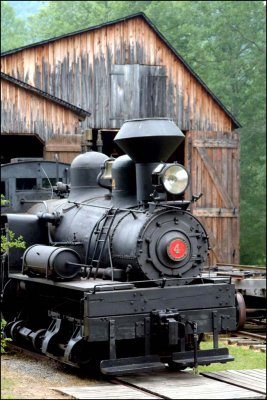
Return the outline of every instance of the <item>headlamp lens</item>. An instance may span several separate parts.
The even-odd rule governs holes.
[[[172,165],[166,169],[163,175],[162,180],[164,186],[166,190],[170,193],[175,195],[183,193],[186,189],[188,185],[189,179],[189,177],[187,171],[180,165]]]

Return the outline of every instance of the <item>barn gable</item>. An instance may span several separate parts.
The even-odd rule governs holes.
[[[81,108],[92,111],[92,117],[83,123],[83,128],[119,128],[125,119],[140,117],[166,116],[172,118],[182,130],[231,130],[240,126],[232,115],[160,33],[149,19],[142,12],[138,14],[45,41],[2,53],[2,70],[7,73],[48,93]]]

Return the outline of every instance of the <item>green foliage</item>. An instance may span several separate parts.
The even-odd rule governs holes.
[[[6,321],[2,319],[1,322],[1,354],[7,353],[6,352],[6,348],[8,344],[12,339],[10,338],[5,337],[4,330],[5,324],[6,326]]]
[[[7,252],[9,248],[19,248],[24,249],[26,246],[25,241],[24,243],[23,238],[24,237],[20,236],[16,238],[14,232],[13,232],[9,230],[8,233],[8,235],[1,235],[1,253],[3,253]]]
[[[131,14],[145,10],[148,5],[150,5],[151,1],[65,1],[50,1],[47,7],[42,8],[37,15],[29,17],[29,28],[31,36],[33,42],[42,40],[68,33],[83,29],[110,21]]]
[[[9,204],[9,200],[6,200],[4,196],[4,195],[1,194],[1,206],[5,206]]]
[[[8,0],[8,3],[12,6],[16,13],[16,16],[22,19],[26,19],[29,15],[35,14],[39,11],[40,7],[41,7],[48,4],[48,1],[31,1],[33,0],[27,1],[16,1]]]
[[[15,11],[9,4],[7,1],[1,1],[1,52],[5,51],[22,46],[27,42],[27,32],[24,21],[16,17]]]
[[[50,1],[35,14],[27,19],[27,29],[25,35],[25,29],[16,18],[6,1],[2,1],[2,32],[3,50],[25,44],[47,39],[86,28],[138,12],[144,12],[178,52],[203,80],[242,125],[240,132],[241,148],[241,264],[266,264],[266,207],[265,203],[266,193],[266,177],[265,173],[266,159],[266,50],[266,6],[262,0],[255,1]]]
[[[8,252],[9,248],[19,248],[23,249],[26,247],[26,243],[24,241],[22,236],[20,236],[16,238],[14,232],[7,230],[9,231],[5,233],[7,234],[1,234],[1,255],[5,254]],[[1,196],[1,206],[7,205],[9,202],[9,200],[6,200],[4,196],[2,194]]]

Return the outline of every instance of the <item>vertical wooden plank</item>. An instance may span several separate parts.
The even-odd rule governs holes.
[[[103,126],[107,127],[110,126],[111,128],[115,127],[115,121],[111,119],[111,72],[112,66],[114,63],[114,25],[112,25],[107,27],[106,39],[107,47],[107,82],[106,80],[107,88],[107,109],[105,115],[105,125]],[[126,45],[128,50],[127,53],[129,52],[129,45],[128,30],[127,28],[127,32]],[[129,56],[128,54],[127,57]]]
[[[155,34],[151,27],[149,30],[149,37],[148,39],[150,43],[150,55],[151,53],[150,59],[151,65],[156,65],[156,61],[155,58],[156,54],[155,39]]]
[[[54,50],[54,68],[55,78],[53,83],[55,96],[61,98],[61,90],[60,67],[60,43],[59,41],[55,41],[53,44]]]
[[[108,27],[107,36],[107,43],[109,51],[110,57],[110,63],[113,64],[115,63],[115,29],[114,25],[112,25]],[[129,25],[128,23],[127,41],[128,46],[129,48]],[[129,58],[129,53],[128,56]]]
[[[100,102],[101,106],[100,127],[101,128],[105,126],[105,119],[107,114],[107,110],[109,105],[108,93],[107,88],[108,84],[107,77],[107,50],[106,52],[107,46],[107,30],[104,26],[101,30],[101,52],[100,56],[101,76],[101,92],[100,94],[101,98]],[[122,43],[123,45],[124,47],[124,43]]]
[[[49,52],[49,46],[47,45],[45,46],[43,46],[43,51],[41,55],[41,68],[42,86],[44,91],[48,93],[49,93],[49,68],[48,64]]]
[[[87,76],[86,72],[88,68],[87,67],[87,59],[86,48],[87,44],[86,39],[86,33],[82,33],[80,36],[80,42],[81,48],[80,48],[81,68],[81,97],[80,101],[81,105],[81,108],[87,109],[88,98],[87,83]]]
[[[23,63],[22,56],[22,52],[19,52],[16,56],[15,60],[15,64],[16,74],[17,79],[22,80],[23,80],[23,73],[22,75],[23,68],[22,61]]]
[[[185,71],[184,67],[180,64],[179,66],[180,76],[180,86],[179,97],[180,95],[179,102],[179,110],[181,125],[181,129],[186,130],[185,126],[184,111],[184,99],[185,83],[184,74],[185,76]]]
[[[146,38],[145,34],[146,30],[146,24],[144,20],[141,20],[141,30],[140,47],[140,52],[143,52],[139,55],[139,59],[143,60],[141,62],[142,64],[146,64],[147,63],[146,60],[145,46]],[[162,47],[161,48],[162,50]]]
[[[123,48],[124,58],[124,62],[125,64],[129,64],[129,24],[128,22],[130,21],[125,21],[125,23],[123,25],[123,38],[122,42]],[[107,44],[109,40],[107,38]]]
[[[101,106],[100,103],[100,51],[100,41],[101,39],[99,30],[95,30],[97,31],[94,31],[94,94],[95,116],[95,125],[98,129],[100,126],[100,117],[99,119]]]
[[[73,104],[74,104],[79,107],[80,91],[80,67],[79,63],[80,59],[80,35],[76,35],[72,37],[73,43],[74,50],[73,53],[72,76],[72,85],[73,95],[72,93]]]
[[[55,91],[54,86],[55,66],[54,61],[54,47],[53,43],[50,43],[47,45],[48,49],[48,59],[43,61],[47,62],[48,66],[48,86],[47,84],[49,94],[54,95]]]
[[[199,89],[199,125],[198,123],[199,127],[199,131],[204,130],[203,115],[203,88],[202,85]]]
[[[2,56],[1,59],[1,70],[3,73],[7,73],[6,65],[6,61],[7,57],[6,56]]]
[[[201,87],[197,81],[195,84],[195,106],[194,104],[195,114],[194,128],[196,131],[200,131],[201,129],[201,117],[202,119],[201,112]]]
[[[90,76],[89,83],[89,102],[88,104],[90,111],[92,114],[90,118],[93,127],[96,126],[96,119],[95,98],[95,91],[94,70],[94,56],[95,52],[94,43],[94,31],[92,31],[88,33],[87,40],[87,48],[89,51],[89,78]]]
[[[187,119],[187,111],[188,93],[188,77],[185,70],[184,69],[183,80],[183,84],[184,82],[183,89],[183,129],[185,130],[189,130],[189,127]]]
[[[129,41],[129,49],[128,54],[129,64],[135,64],[136,62],[136,30],[135,21],[133,20],[129,20],[128,23]]]

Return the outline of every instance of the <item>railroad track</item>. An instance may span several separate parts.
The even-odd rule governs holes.
[[[260,351],[266,353],[266,320],[263,321],[257,320],[247,322],[245,325],[243,330],[232,332],[226,335],[220,335],[220,339],[230,345],[245,346],[251,348],[249,349]]]
[[[266,335],[261,335],[253,333],[246,331],[239,331],[234,334],[233,334],[227,339],[227,343],[231,345],[235,344],[238,346],[249,346],[250,349],[255,350],[259,350],[265,353],[266,353]]]
[[[83,375],[83,379],[86,378],[84,385],[72,386],[66,385],[62,387],[58,385],[49,388],[62,394],[70,396],[77,399],[141,399],[182,399],[186,398],[203,399],[213,399],[218,398],[218,393],[224,393],[224,399],[233,399],[238,398],[247,399],[262,399],[266,398],[265,378],[266,370],[225,371],[213,374],[212,373],[194,374],[192,370],[177,372],[170,371],[166,367],[166,370],[144,374],[136,374],[120,377],[107,377],[102,375],[91,377]],[[9,344],[10,349],[38,361],[46,361],[50,360],[44,355]],[[80,372],[75,369],[72,374],[79,376]]]

